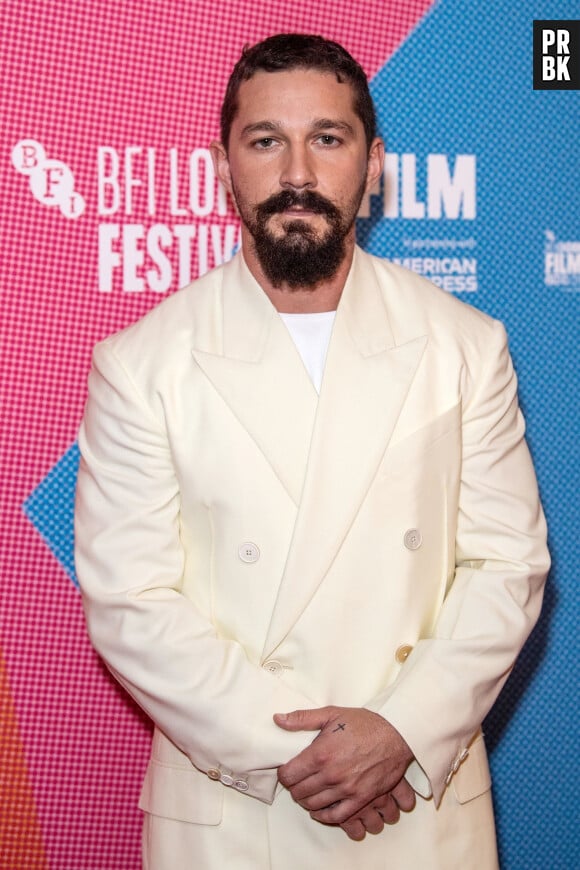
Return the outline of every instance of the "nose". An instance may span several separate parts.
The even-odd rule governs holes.
[[[295,189],[312,188],[316,186],[317,181],[312,162],[312,158],[306,146],[294,144],[287,147],[285,159],[280,178],[280,183],[283,188],[288,189]]]

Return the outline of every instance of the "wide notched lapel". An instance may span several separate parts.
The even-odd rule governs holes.
[[[241,253],[222,271],[221,300],[217,316],[201,319],[202,324],[212,323],[211,329],[197,333],[192,356],[270,463],[274,471],[297,506],[300,501],[317,404],[317,395],[289,334],[278,314],[245,265]]]
[[[399,346],[395,345],[385,305],[370,257],[357,252],[338,310],[331,339],[312,437],[303,491],[292,542],[263,652],[264,659],[269,657],[299,618],[323,580],[353,522],[378,468],[409,390],[427,342],[426,336],[419,336]]]

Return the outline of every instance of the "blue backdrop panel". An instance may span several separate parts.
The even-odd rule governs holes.
[[[580,250],[579,166],[580,162],[580,91],[534,91],[532,87],[532,19],[573,18],[580,10],[578,3],[469,3],[449,0],[437,4],[371,84],[382,132],[390,154],[411,154],[416,169],[415,202],[428,203],[428,154],[446,154],[452,179],[457,155],[476,155],[476,215],[465,219],[465,201],[459,218],[383,218],[384,191],[371,199],[370,218],[359,220],[360,237],[374,254],[399,259],[424,270],[426,258],[466,257],[475,262],[477,290],[456,295],[502,320],[507,325],[513,357],[520,379],[520,395],[550,531],[550,545],[553,561],[542,617],[485,726],[491,757],[502,866],[511,870],[551,870],[580,867],[576,790],[578,770],[577,566],[580,560],[578,494],[580,487],[578,440],[578,309],[580,302],[580,268],[573,251]],[[560,253],[560,272],[549,258],[550,252]]]

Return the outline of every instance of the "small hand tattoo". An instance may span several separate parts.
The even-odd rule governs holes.
[[[339,731],[339,730],[342,731],[345,729],[346,725],[346,723],[341,723],[340,725],[339,723],[335,729],[333,729],[333,733]]]

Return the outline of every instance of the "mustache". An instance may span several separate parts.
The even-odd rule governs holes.
[[[340,218],[340,212],[331,202],[315,191],[308,190],[301,192],[290,190],[284,190],[271,196],[256,208],[257,215],[263,219],[277,213],[281,213],[292,207],[300,207],[312,212],[322,214],[334,220]]]

